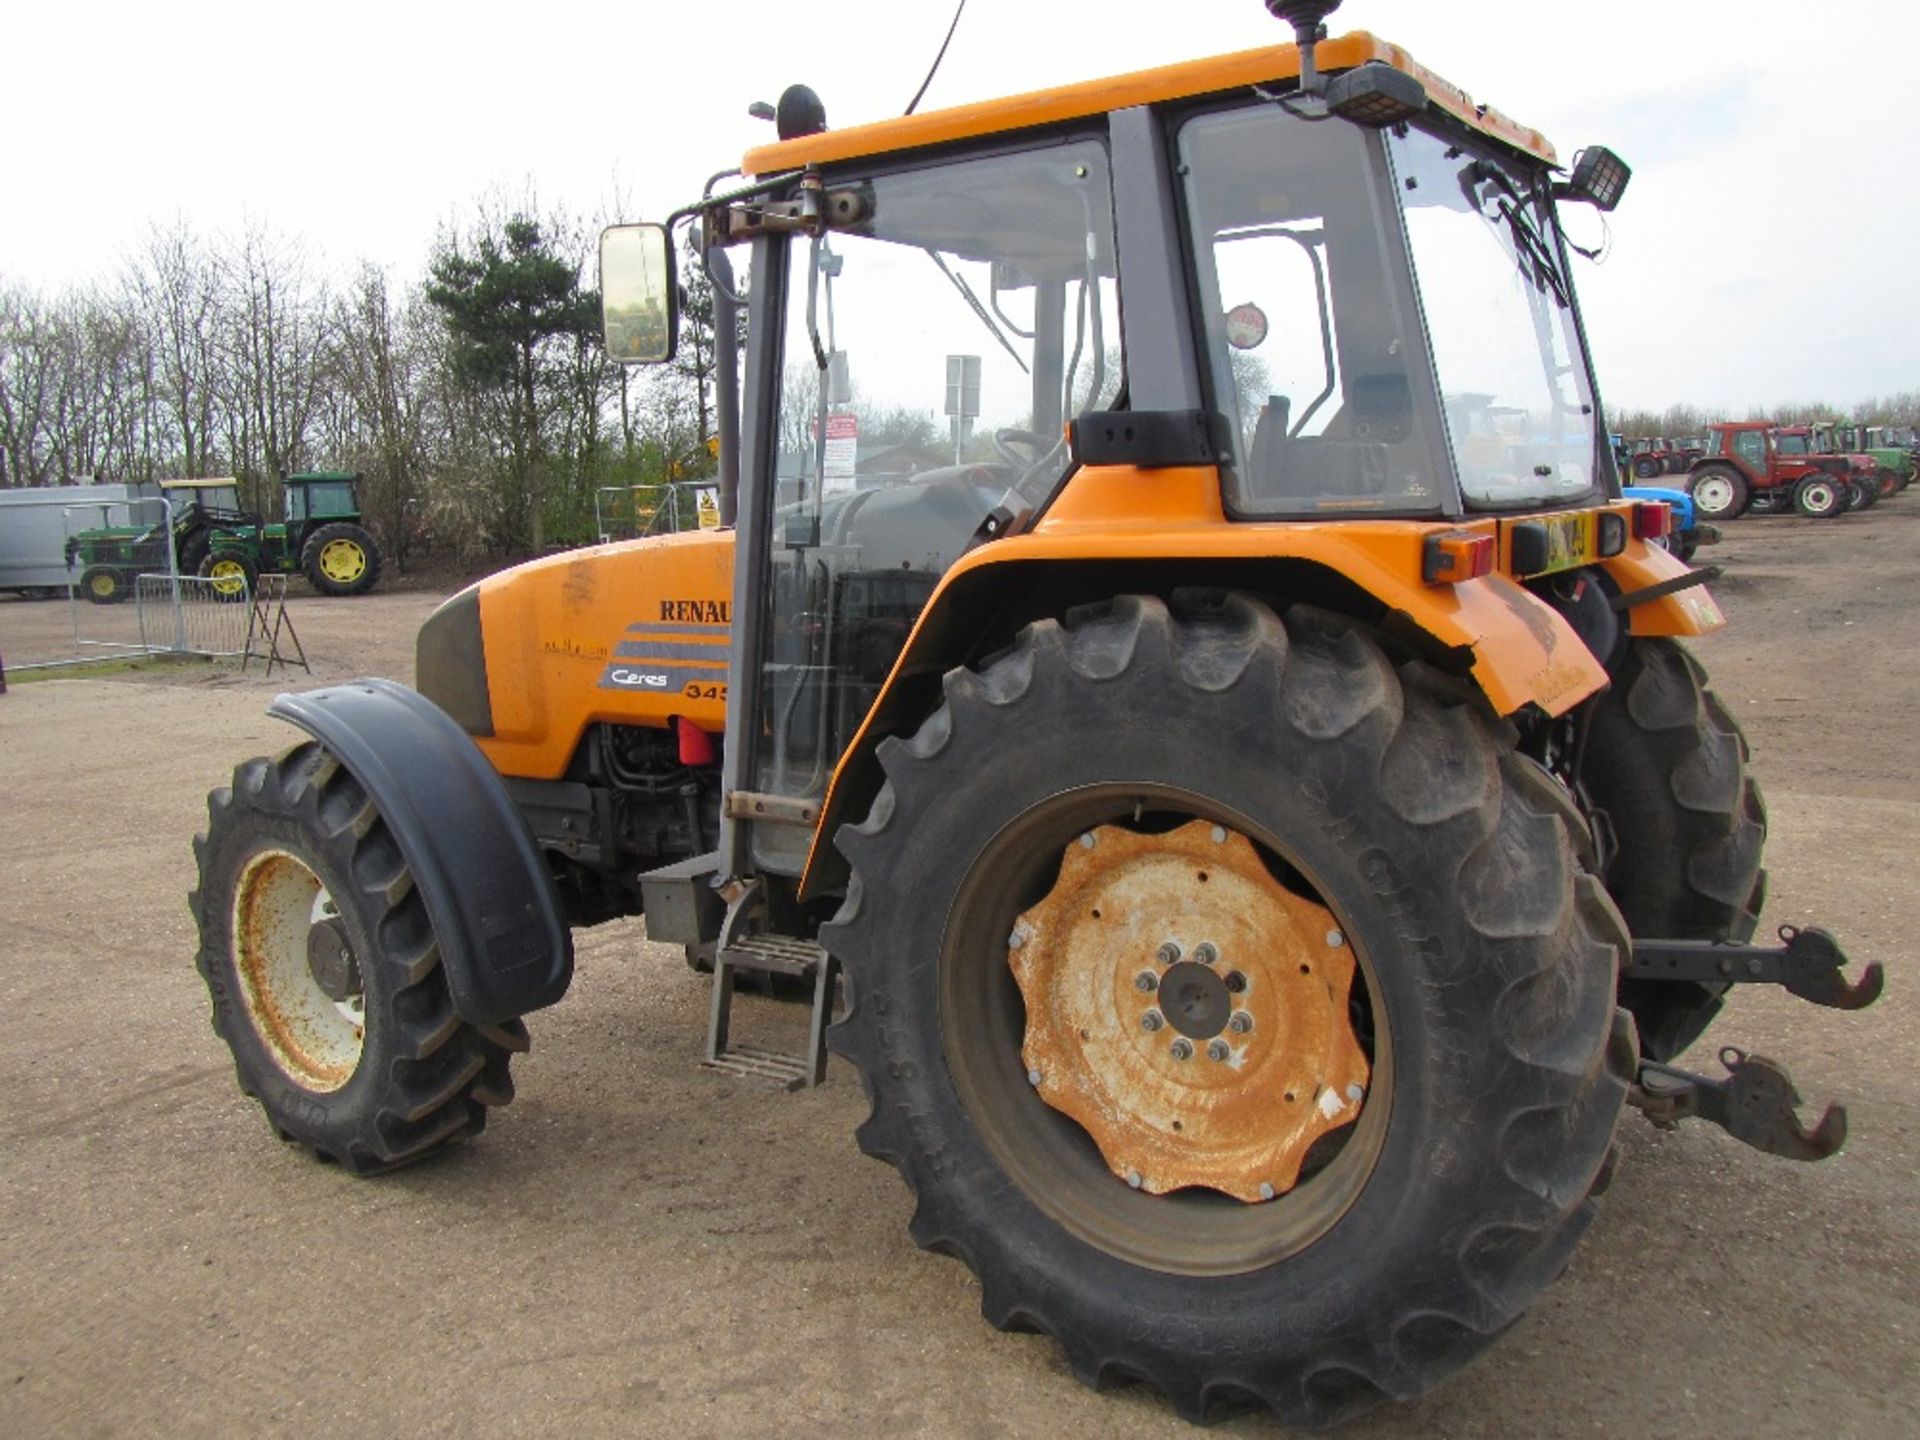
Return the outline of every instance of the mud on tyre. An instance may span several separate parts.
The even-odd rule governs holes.
[[[832,1042],[861,1072],[873,1104],[859,1143],[898,1168],[917,1197],[912,1239],[963,1260],[980,1279],[989,1321],[1054,1335],[1082,1380],[1145,1379],[1193,1418],[1218,1402],[1261,1403],[1292,1424],[1330,1424],[1384,1398],[1417,1396],[1464,1365],[1515,1319],[1567,1262],[1607,1172],[1616,1117],[1636,1061],[1631,1026],[1614,1002],[1626,932],[1599,882],[1580,867],[1585,827],[1476,699],[1414,664],[1394,665],[1368,633],[1335,615],[1234,597],[1203,607],[1132,596],[1028,627],[1004,655],[945,677],[945,703],[910,737],[881,745],[886,782],[865,820],[837,837],[853,869],[847,899],[821,940],[846,968],[851,1005]],[[1296,936],[1304,966],[1320,946],[1349,945],[1356,973],[1344,1014],[1372,1069],[1356,1118],[1312,1142],[1297,1179],[1250,1203],[1204,1186],[1164,1187],[1120,1170],[1102,1145],[1149,1128],[1177,1154],[1182,1142],[1165,1116],[1119,1115],[1103,1140],[1047,1099],[1048,1076],[1022,1058],[1031,1023],[1010,963],[1014,930],[1055,899],[1074,853],[1126,834],[1135,853],[1194,829],[1249,843],[1294,903],[1324,905],[1334,921],[1326,937]],[[1088,1057],[1134,1043],[1126,978],[1154,960],[1127,947],[1186,923],[1171,911],[1120,937],[1113,1034],[1079,1030]]]
[[[510,1057],[529,1043],[521,1021],[481,1028],[456,1016],[425,907],[390,831],[362,785],[322,746],[308,741],[271,760],[256,758],[236,768],[231,788],[212,792],[208,832],[194,841],[200,883],[188,899],[200,933],[197,966],[211,994],[213,1027],[232,1051],[242,1091],[258,1100],[279,1137],[363,1175],[410,1163],[483,1128],[489,1108],[511,1101]]]

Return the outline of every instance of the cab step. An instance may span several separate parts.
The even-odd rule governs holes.
[[[825,1079],[827,1060],[826,1033],[837,993],[838,963],[812,940],[760,933],[720,947],[715,952],[709,1031],[702,1065],[790,1092],[819,1085]],[[742,971],[784,976],[811,981],[813,989],[806,1050],[798,1056],[731,1042],[732,1008],[737,977]]]

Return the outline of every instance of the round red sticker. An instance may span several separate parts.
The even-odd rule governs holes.
[[[1268,333],[1268,320],[1263,311],[1254,303],[1245,303],[1235,307],[1226,314],[1226,333],[1229,344],[1239,350],[1249,350],[1261,345]]]

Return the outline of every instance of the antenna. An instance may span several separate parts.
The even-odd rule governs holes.
[[[927,75],[904,113],[909,116],[913,114],[944,58],[965,7],[966,0],[959,0],[947,33]]]

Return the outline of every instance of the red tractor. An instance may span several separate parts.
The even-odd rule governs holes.
[[[1751,510],[1777,513],[1791,508],[1808,517],[1827,518],[1851,508],[1859,491],[1849,457],[1814,454],[1805,429],[1781,431],[1766,421],[1718,423],[1710,426],[1706,454],[1691,466],[1686,484],[1700,518],[1715,522],[1732,519]]]

